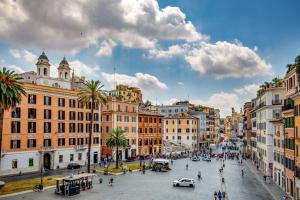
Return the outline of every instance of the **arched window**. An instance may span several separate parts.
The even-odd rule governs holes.
[[[60,78],[63,78],[62,75],[61,71],[60,74]]]
[[[38,68],[38,73],[40,76],[40,68]]]
[[[68,74],[69,73],[65,72],[65,79],[67,79]]]
[[[44,76],[47,76],[47,68],[44,68]]]

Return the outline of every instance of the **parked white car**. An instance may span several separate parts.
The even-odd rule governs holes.
[[[180,178],[182,179],[174,180],[173,182],[173,186],[176,187],[195,187],[195,181],[193,179],[187,178]]]

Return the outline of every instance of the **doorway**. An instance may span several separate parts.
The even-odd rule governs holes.
[[[51,169],[51,157],[49,153],[45,153],[44,156],[44,158],[43,165],[45,169]]]

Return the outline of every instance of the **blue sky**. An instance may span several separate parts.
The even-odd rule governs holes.
[[[275,76],[284,77],[286,63],[292,63],[295,57],[300,54],[300,28],[299,24],[300,14],[297,10],[300,6],[300,2],[295,0],[285,1],[257,0],[247,1],[231,0],[227,1],[197,0],[179,0],[175,1],[159,0],[132,1],[128,0],[96,1],[70,0],[57,3],[50,1],[32,1],[25,3],[21,0],[5,0],[0,2],[0,27],[0,65],[11,68],[19,72],[31,70],[35,70],[36,58],[44,49],[52,65],[52,74],[55,75],[55,69],[64,55],[69,61],[76,74],[85,76],[90,79],[100,79],[108,90],[114,86],[113,72],[116,67],[117,83],[124,83],[142,88],[145,99],[150,99],[153,103],[166,104],[179,100],[189,99],[193,102],[220,108],[223,116],[229,114],[232,107],[239,109],[245,101],[253,98],[260,83],[271,80]]]

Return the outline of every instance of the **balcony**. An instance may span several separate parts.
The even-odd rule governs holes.
[[[272,100],[272,105],[281,105],[282,104],[282,100],[280,99],[274,99],[276,100]]]
[[[282,107],[282,111],[284,111],[289,110],[294,108],[294,104],[293,100],[289,99],[285,99],[287,100],[284,100],[284,105]]]
[[[273,112],[273,119],[279,119],[283,116],[281,116],[281,112]]]
[[[54,151],[54,149],[55,151],[54,146],[49,146],[45,147],[42,147],[38,150],[41,152]]]

